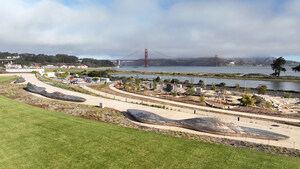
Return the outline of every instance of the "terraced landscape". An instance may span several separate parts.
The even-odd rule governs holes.
[[[19,102],[0,95],[0,129],[1,133],[0,146],[0,164],[1,168],[95,168],[188,168],[299,168],[300,164],[299,158],[289,157],[261,152],[207,143],[164,135],[119,126],[81,118],[39,108]],[[0,77],[0,81],[12,80],[14,78]]]

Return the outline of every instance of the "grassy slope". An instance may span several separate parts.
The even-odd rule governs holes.
[[[1,83],[15,79],[16,79],[16,76],[0,76],[0,83]]]
[[[0,168],[90,168],[119,168],[123,167],[130,168],[207,168],[300,168],[300,160],[296,158],[282,156],[253,151],[194,141],[127,128],[117,126],[84,119],[56,112],[46,110],[21,103],[0,95]]]

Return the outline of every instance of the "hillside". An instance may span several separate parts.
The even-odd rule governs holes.
[[[51,55],[39,54],[32,54],[24,53],[20,54],[16,53],[0,52],[0,59],[3,59],[8,57],[21,56],[15,60],[14,63],[24,65],[30,66],[31,65],[37,65],[41,66],[46,65],[54,65],[65,64],[76,65],[83,64],[88,66],[89,67],[110,67],[115,65],[110,61],[108,60],[100,60],[88,58],[79,59],[78,57],[64,54]]]
[[[218,63],[219,66],[233,66],[229,64],[233,61],[235,66],[270,66],[270,65],[275,58],[273,57],[251,57],[247,58],[219,58]],[[216,64],[215,58],[211,57],[213,58],[194,58],[194,61],[184,61],[186,62],[180,61],[149,61],[149,65],[152,66],[215,66]],[[142,66],[144,65],[144,61],[136,61],[132,62],[122,62],[122,66]],[[286,66],[295,66],[299,65],[299,62],[291,61],[287,61]],[[202,59],[204,61],[199,62],[198,59]]]

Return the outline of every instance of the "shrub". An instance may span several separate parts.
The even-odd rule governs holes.
[[[190,88],[194,88],[194,85],[192,84],[188,84],[187,87]]]
[[[180,83],[180,80],[178,79],[173,79],[172,78],[171,83],[176,83],[176,84]]]
[[[201,103],[205,103],[205,97],[204,96],[200,96],[200,101]]]
[[[267,100],[266,105],[267,108],[271,108],[272,106],[272,104],[269,100],[268,102]]]
[[[195,94],[195,89],[193,88],[189,88],[186,92],[186,94],[190,96]]]
[[[245,88],[244,91],[247,95],[248,94],[251,92],[251,89],[249,88]]]
[[[141,79],[135,79],[135,82],[137,86],[140,85],[141,81]]]
[[[242,97],[241,104],[244,106],[248,106],[246,107],[250,106],[255,105],[253,104],[257,101],[252,97],[252,95],[243,94]]]
[[[264,94],[262,95],[266,94],[267,90],[267,86],[265,85],[259,85],[257,88],[258,95],[259,94]]]
[[[290,93],[286,93],[284,96],[284,98],[291,98],[292,96],[292,94]]]
[[[178,93],[174,92],[172,94],[174,97],[178,95],[176,94]]]
[[[240,87],[239,83],[236,83],[235,86],[236,90],[239,90],[240,88]]]
[[[169,83],[171,82],[171,79],[165,79],[164,82]]]
[[[130,82],[135,82],[135,79],[132,77],[130,77]]]
[[[100,79],[97,77],[95,77],[91,80],[95,81],[99,81]]]
[[[157,82],[155,80],[153,83],[153,90],[156,90],[157,88]]]
[[[216,90],[216,85],[214,83],[211,87],[211,90]]]

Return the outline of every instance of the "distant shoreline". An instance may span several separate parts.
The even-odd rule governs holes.
[[[210,78],[223,79],[230,79],[249,80],[254,80],[269,81],[288,82],[299,82],[300,84],[300,77],[294,76],[282,76],[278,78],[278,77],[268,75],[258,74],[249,74],[229,73],[205,73],[185,72],[164,72],[144,71],[117,71],[109,74],[112,74],[110,75],[123,74],[132,74],[151,75],[158,75],[177,76],[196,77]]]

